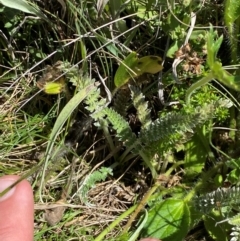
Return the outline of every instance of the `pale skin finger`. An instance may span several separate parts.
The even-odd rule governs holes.
[[[27,241],[31,241],[33,240],[34,208],[33,192],[30,184],[25,179],[19,183],[12,189],[6,194],[0,198],[0,240],[9,241],[17,241],[22,240]],[[0,178],[0,192],[9,186],[19,178],[18,176],[10,175],[8,176],[4,176]]]

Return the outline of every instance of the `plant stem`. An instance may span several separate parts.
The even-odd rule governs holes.
[[[156,179],[157,177],[157,173],[154,166],[152,164],[150,160],[149,160],[150,158],[142,151],[140,151],[139,154],[142,158],[144,162],[150,170],[152,175],[153,179]]]
[[[101,126],[104,133],[104,135],[108,142],[110,148],[113,153],[116,148],[114,144],[111,136],[109,132],[108,128],[105,124],[104,121],[100,121]],[[114,155],[114,159],[116,162],[117,158],[118,158],[116,152]]]
[[[187,203],[188,202],[195,196],[197,191],[203,189],[203,185],[206,185],[209,180],[216,174],[223,164],[223,162],[220,162],[211,169],[205,174],[204,174],[202,179],[198,182],[194,188],[194,189],[191,190],[184,199]]]
[[[105,229],[93,240],[95,241],[99,241],[103,240],[104,237],[116,226],[125,218],[129,215],[136,209],[137,205],[134,205],[122,214],[113,222]]]
[[[211,81],[214,77],[213,73],[211,72],[209,73],[208,74],[208,75],[204,77],[195,83],[191,85],[191,86],[186,92],[186,97],[185,99],[187,104],[191,103],[190,102],[190,98],[193,92],[197,89]]]
[[[129,229],[131,226],[132,222],[134,222],[134,221],[137,216],[145,206],[151,196],[156,190],[156,189],[160,187],[160,183],[156,181],[154,186],[146,193],[140,203],[136,206],[134,207],[136,208],[134,212],[128,221],[123,230],[122,234],[127,233]]]
[[[164,175],[166,176],[170,176],[170,175],[174,169],[175,169],[179,166],[185,163],[185,161],[179,161],[175,163],[174,162],[174,166],[173,164]]]

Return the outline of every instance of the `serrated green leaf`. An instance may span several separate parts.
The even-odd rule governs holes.
[[[238,214],[234,216],[230,218],[229,217],[228,223],[235,226],[240,226],[240,214]]]
[[[148,220],[145,225],[143,230],[142,237],[151,237],[160,239],[164,239],[164,241],[182,241],[186,235],[190,226],[190,214],[188,206],[183,200],[168,199],[159,204],[154,206],[149,212]]]

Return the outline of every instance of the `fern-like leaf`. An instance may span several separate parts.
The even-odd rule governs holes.
[[[228,223],[234,226],[240,226],[240,214],[238,214],[228,219]]]
[[[187,133],[193,133],[196,126],[202,124],[212,118],[213,118],[213,114],[215,109],[220,106],[224,106],[225,102],[221,101],[217,101],[217,102],[206,104],[200,108],[196,108],[190,113],[170,113],[163,117],[156,120],[149,125],[147,129],[143,129],[140,134],[141,142],[146,146],[151,145],[155,142],[168,143],[176,143],[176,137],[178,138]]]
[[[239,205],[240,203],[240,187],[231,187],[233,188],[224,189],[218,188],[217,190],[210,193],[205,194],[195,198],[194,201],[196,209],[197,209],[204,213],[208,213],[214,208],[219,206],[223,207],[226,206],[230,206]]]
[[[106,108],[105,107],[104,112],[107,116],[107,120],[112,124],[117,133],[117,137],[122,141],[123,141],[126,146],[129,147],[133,145],[136,141],[137,140],[136,136],[132,131],[128,123],[122,116],[112,109],[110,108]]]
[[[161,141],[167,142],[171,140],[171,137],[177,133],[181,134],[188,131],[189,132],[193,132],[192,128],[196,125],[197,121],[200,117],[199,114],[191,115],[185,115],[177,113],[169,113],[164,117],[160,119],[160,118],[156,120],[148,126],[148,129],[143,129],[140,134],[140,137],[143,144],[147,146],[148,145],[154,142],[159,141],[163,142]]]
[[[80,185],[80,187],[78,191],[79,196],[81,201],[85,204],[92,205],[88,203],[87,193],[88,195],[89,190],[93,188],[97,182],[101,181],[105,181],[105,180],[109,174],[112,175],[112,169],[110,168],[103,167],[96,171],[95,171],[85,178],[84,182]]]
[[[129,90],[121,89],[116,93],[116,94],[114,98],[113,107],[114,110],[122,116],[125,117],[127,114],[127,110],[129,106],[130,95],[129,94]]]
[[[91,113],[90,116],[96,121],[103,120],[105,114],[104,113],[102,110],[105,108],[106,104],[106,99],[102,98],[100,95],[100,89],[96,87],[95,86],[95,90],[91,92],[91,94],[87,96],[87,97],[85,100],[85,104],[88,106],[84,107]],[[93,79],[92,81],[94,81]]]
[[[148,108],[148,102],[145,101],[145,97],[137,87],[133,86],[130,85],[129,87],[131,91],[132,101],[133,99],[133,104],[134,106],[137,110],[138,117],[140,121],[142,124],[142,129],[146,129],[151,123],[150,111]]]
[[[232,228],[232,232],[230,234],[231,238],[230,241],[239,241],[240,239],[240,227],[238,226]]]

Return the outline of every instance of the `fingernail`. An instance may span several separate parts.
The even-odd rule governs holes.
[[[4,179],[0,179],[0,194],[3,191],[17,180]],[[11,197],[15,191],[16,188],[14,187],[12,188],[5,194],[1,197],[0,198],[0,202],[1,202]]]

